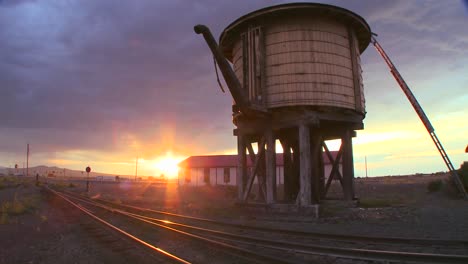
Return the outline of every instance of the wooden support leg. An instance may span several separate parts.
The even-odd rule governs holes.
[[[283,161],[284,167],[283,171],[284,179],[284,200],[289,202],[292,198],[293,190],[293,178],[292,163],[292,159],[291,155],[292,155],[290,144],[287,140],[282,140],[281,142],[283,150]]]
[[[352,131],[347,130],[343,136],[342,140],[343,148],[343,185],[344,199],[349,201],[354,199],[354,172],[353,161],[352,138]]]
[[[292,145],[293,154],[292,155],[293,160],[291,169],[292,171],[292,177],[291,181],[292,189],[292,199],[296,200],[299,192],[300,186],[300,157],[299,144],[297,139]]]
[[[321,198],[321,194],[324,192],[325,186],[325,167],[323,154],[322,145],[323,139],[320,139],[319,145],[320,144],[319,148],[318,152],[319,150],[319,186],[318,191],[319,198]]]
[[[260,159],[260,165],[259,171],[257,175],[258,183],[258,199],[256,200],[264,202],[266,201],[266,177],[265,172],[266,174],[265,161],[265,155],[263,155],[259,157]]]
[[[247,178],[247,162],[246,147],[246,143],[245,136],[241,135],[237,135],[238,154],[237,175],[237,180],[236,178],[238,190],[238,201],[241,202],[243,201],[245,185]]]
[[[320,199],[320,189],[321,167],[320,160],[322,155],[322,151],[321,136],[316,133],[311,133],[311,140],[310,145],[311,157],[310,161],[311,167],[311,201],[315,204],[319,203]]]
[[[297,201],[300,206],[307,206],[311,204],[311,170],[310,163],[311,159],[310,138],[310,128],[304,124],[299,124],[299,142],[300,162],[299,160],[300,166],[300,188],[298,196]]]
[[[265,163],[266,169],[266,203],[269,204],[274,203],[276,199],[276,155],[275,142],[275,138],[271,129],[268,129],[265,134],[266,144],[266,153],[265,157],[266,165]]]

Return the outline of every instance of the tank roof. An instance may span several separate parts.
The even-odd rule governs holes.
[[[260,9],[247,14],[237,19],[225,28],[220,37],[220,46],[227,58],[231,59],[231,55],[233,42],[232,38],[238,34],[250,24],[272,17],[286,16],[291,14],[296,15],[299,13],[307,13],[308,16],[312,14],[330,17],[338,21],[342,21],[354,28],[359,44],[359,50],[361,54],[368,46],[371,40],[371,30],[365,19],[353,12],[343,8],[331,5],[315,3],[290,3],[288,4],[284,4],[272,6]]]

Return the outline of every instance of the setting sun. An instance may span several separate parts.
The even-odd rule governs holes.
[[[169,178],[173,178],[177,177],[178,171],[178,164],[182,158],[178,158],[174,157],[171,153],[167,153],[166,156],[156,159],[155,164],[154,162],[154,167],[157,171],[155,173],[164,174],[164,176]]]

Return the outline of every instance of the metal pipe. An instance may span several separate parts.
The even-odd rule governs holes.
[[[196,25],[194,28],[195,33],[202,34],[210,49],[213,54],[216,61],[227,84],[235,103],[242,112],[248,111],[249,103],[248,99],[243,90],[241,84],[235,74],[226,58],[225,58],[212,34],[207,26],[203,25]]]

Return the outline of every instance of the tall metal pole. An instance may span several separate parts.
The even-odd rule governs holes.
[[[26,172],[26,176],[29,176],[29,163],[28,165],[29,159],[29,142],[27,145],[27,158],[26,165],[27,167]]]
[[[461,196],[466,200],[468,200],[468,195],[462,182],[457,172],[454,167],[441,143],[436,135],[433,127],[425,113],[414,95],[388,56],[380,45],[374,37],[371,37],[371,41],[377,51],[381,56],[384,60],[390,69],[390,71],[404,93],[408,99],[421,120],[431,137],[438,150],[442,157],[446,165]]]

